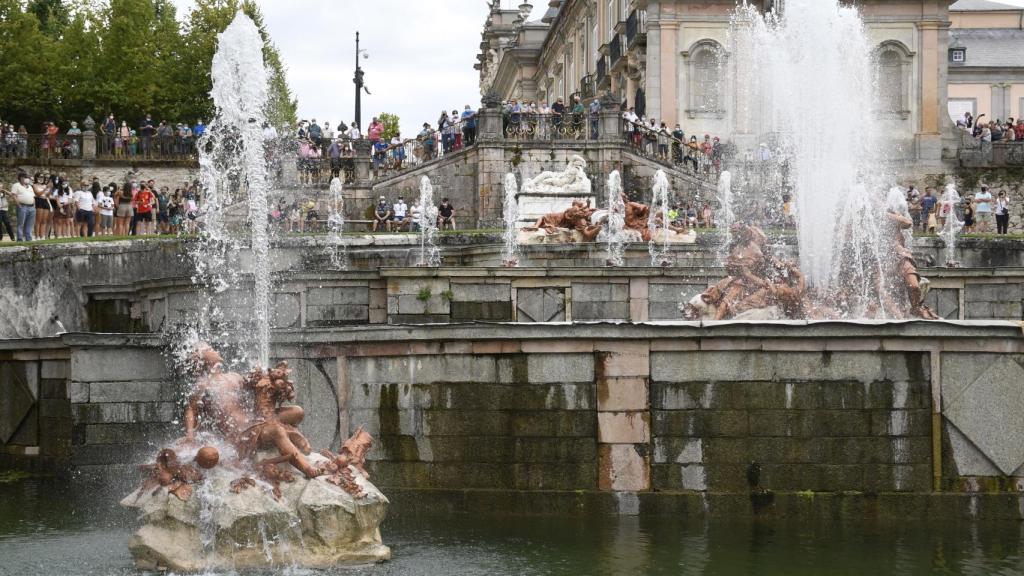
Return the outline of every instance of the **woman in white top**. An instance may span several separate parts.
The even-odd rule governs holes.
[[[90,237],[94,235],[95,229],[95,199],[90,191],[86,189],[82,189],[74,193],[74,203],[76,208],[75,215],[75,225],[78,236],[83,237]]]
[[[99,210],[100,218],[98,235],[103,236],[107,236],[112,235],[113,218],[115,201],[105,186],[102,191],[98,194],[96,199]]]
[[[61,238],[66,238],[72,236],[72,226],[74,213],[73,198],[72,200],[73,192],[69,184],[63,182],[60,187],[53,190],[54,195],[52,200],[54,221],[53,220],[54,236]]]

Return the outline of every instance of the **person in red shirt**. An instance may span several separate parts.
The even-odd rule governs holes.
[[[154,229],[154,208],[155,196],[150,189],[148,184],[144,183],[135,198],[135,211],[137,220],[141,227],[138,231],[139,235],[152,234]]]

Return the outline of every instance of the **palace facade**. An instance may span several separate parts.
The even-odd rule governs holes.
[[[568,103],[575,94],[586,100],[608,92],[645,115],[673,125],[680,122],[687,134],[711,133],[751,147],[760,137],[750,123],[729,112],[742,105],[729,82],[720,81],[720,57],[729,58],[728,31],[737,0],[551,0],[541,20],[527,19],[534,6],[525,2],[516,10],[502,9],[495,0],[483,31],[478,64],[482,93],[492,92],[501,98],[552,102],[561,96]],[[870,39],[877,48],[882,92],[876,117],[864,121],[883,121],[905,157],[901,159],[925,171],[940,167],[942,158],[956,152],[948,119],[946,94],[951,0],[860,0],[854,3],[862,10]],[[770,11],[779,0],[747,0],[761,9]]]
[[[971,112],[975,117],[985,113],[985,120],[1003,120],[1024,118],[1024,9],[988,0],[959,0],[950,9],[952,27],[950,31],[948,104],[950,116],[954,119],[962,119],[965,112]]]

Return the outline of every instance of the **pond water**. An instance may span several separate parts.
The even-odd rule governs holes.
[[[393,561],[381,565],[334,569],[324,572],[298,569],[244,574],[332,574],[361,576],[514,574],[519,575],[681,575],[712,574],[807,575],[1020,574],[1024,573],[1024,528],[1018,523],[960,523],[953,525],[919,522],[901,524],[850,522],[758,522],[717,519],[707,522],[688,522],[679,518],[413,515],[394,509],[382,529],[385,542],[393,548]],[[0,486],[0,575],[111,575],[136,574],[125,544],[135,526],[132,516],[116,508],[116,494],[79,483],[73,486],[57,480],[24,480]]]

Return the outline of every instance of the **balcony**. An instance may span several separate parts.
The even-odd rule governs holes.
[[[595,75],[589,74],[583,77],[580,81],[580,95],[582,99],[586,100],[594,97],[596,92],[595,89]]]
[[[646,42],[646,11],[634,9],[629,15],[626,22],[626,30],[627,48],[633,46],[636,42]]]
[[[622,58],[623,54],[621,39],[621,35],[616,35],[610,43],[609,46],[609,59],[610,67],[614,69],[621,58]]]
[[[607,76],[607,61],[604,56],[598,58],[596,65],[596,84],[601,85],[604,80]]]

